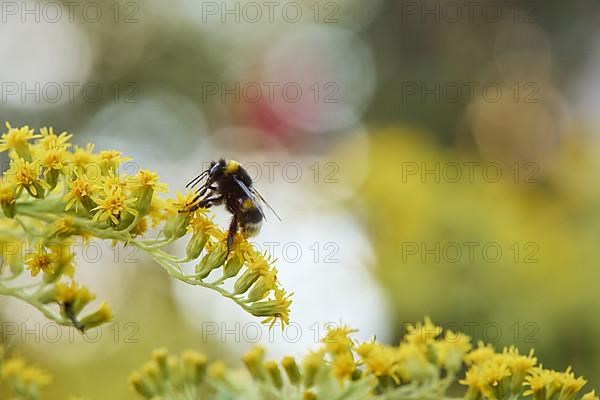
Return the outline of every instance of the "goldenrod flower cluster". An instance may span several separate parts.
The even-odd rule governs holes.
[[[124,162],[131,160],[115,150],[95,151],[93,143],[82,147],[71,144],[72,135],[66,132],[57,133],[51,128],[41,128],[38,134],[28,126],[16,128],[6,123],[7,132],[0,137],[0,152],[8,152],[10,165],[3,173],[0,182],[0,243],[2,250],[0,277],[0,295],[12,296],[28,302],[54,321],[83,330],[97,326],[112,319],[112,310],[103,302],[95,311],[86,313],[84,309],[96,296],[75,281],[76,269],[74,261],[75,245],[95,239],[101,239],[136,247],[147,253],[173,277],[189,284],[209,288],[231,299],[245,310],[272,325],[278,322],[285,324],[289,321],[290,296],[280,287],[272,259],[254,249],[240,234],[235,239],[233,249],[227,252],[226,233],[215,225],[202,208],[194,212],[182,212],[193,197],[193,193],[178,194],[172,199],[164,199],[158,194],[166,192],[166,185],[160,182],[156,172],[140,169],[134,174],[124,175],[121,171]],[[168,254],[165,247],[178,240],[187,240],[186,254],[182,256]],[[15,278],[27,273],[36,283],[17,287]],[[161,233],[151,240],[143,237],[152,226]],[[224,290],[223,282],[235,279],[233,291]],[[184,263],[196,262],[194,271],[186,273]]]
[[[227,368],[223,362],[217,361],[209,364],[206,357],[194,352],[186,352],[180,359],[169,357],[164,349],[155,352],[151,361],[132,374],[130,381],[136,392],[148,399],[232,399],[242,398],[250,400],[277,399],[363,400],[368,398],[405,400],[412,399],[448,399],[448,388],[457,381],[468,387],[461,398],[468,400],[537,399],[571,400],[576,398],[586,382],[583,378],[575,376],[569,367],[564,373],[542,369],[532,351],[525,356],[512,346],[497,352],[490,346],[480,343],[473,349],[469,337],[463,334],[443,330],[426,318],[423,322],[412,325],[399,345],[391,346],[372,341],[358,343],[350,336],[356,331],[345,326],[329,329],[321,348],[299,359],[287,355],[279,362],[265,359],[266,350],[259,346],[253,347],[241,358],[246,371]],[[593,391],[578,398],[584,400],[599,400]],[[457,379],[465,367],[464,378]]]
[[[22,357],[5,357],[5,349],[0,345],[0,387],[7,386],[10,395],[17,399],[26,400],[37,400],[41,399],[41,389],[50,383],[51,379],[50,375],[39,369],[30,365]]]

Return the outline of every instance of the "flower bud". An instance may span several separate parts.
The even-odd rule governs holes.
[[[135,220],[135,216],[133,214],[129,213],[122,213],[119,217],[119,222],[117,226],[116,225],[116,230],[123,230],[129,228],[134,221]]]
[[[323,357],[321,353],[311,353],[305,357],[302,363],[302,368],[303,372],[304,382],[303,382],[305,387],[311,387],[315,384],[315,379],[323,361]]]
[[[211,271],[220,266],[225,262],[227,255],[227,245],[223,242],[218,242],[215,247],[208,251],[208,252],[197,265],[195,271],[199,278],[203,279],[210,274]]]
[[[242,256],[236,253],[235,252],[226,263],[223,270],[223,278],[227,279],[236,276],[239,272],[244,264],[244,260]]]
[[[305,391],[303,394],[302,400],[316,400],[317,398],[316,394],[314,392],[310,391]]]
[[[57,184],[59,176],[60,176],[60,171],[56,169],[48,169],[45,178],[45,180],[48,185],[48,190],[51,190],[55,188]]]
[[[198,258],[204,248],[207,241],[208,237],[204,232],[195,232],[188,243],[186,249],[186,256],[188,260],[194,260]]]
[[[283,385],[283,381],[281,373],[279,367],[275,361],[269,360],[270,361],[266,361],[264,365],[267,372],[273,384],[276,388],[281,389]]]
[[[268,295],[269,291],[273,289],[273,281],[268,279],[267,277],[261,276],[252,287],[252,288],[248,294],[248,300],[251,302],[255,302],[263,299]]]
[[[187,232],[187,226],[189,222],[190,218],[190,213],[178,213],[168,220],[165,225],[164,232],[166,238],[173,239],[178,239],[184,236]]]
[[[154,350],[152,354],[152,358],[155,362],[159,369],[162,379],[167,379],[169,375],[168,370],[167,362],[168,354],[167,349],[163,348],[159,348],[161,349]]]
[[[151,361],[147,361],[142,367],[142,371],[143,373],[147,378],[147,379],[155,385],[158,385],[160,382],[160,373],[159,368],[156,362]]]
[[[225,379],[227,368],[224,362],[220,361],[216,361],[209,366],[207,371],[209,376],[214,379],[221,380]]]
[[[136,196],[138,200],[137,201],[136,208],[140,215],[146,215],[149,211],[154,193],[154,188],[146,186],[141,186],[137,192]]]
[[[155,388],[152,387],[152,385],[143,375],[136,371],[131,374],[129,378],[129,381],[135,391],[146,399],[150,399],[155,396],[156,392]]]
[[[301,380],[301,374],[295,359],[291,356],[287,356],[282,359],[281,363],[288,377],[290,382],[294,385],[298,385]]]
[[[43,181],[36,181],[29,185],[25,186],[25,187],[27,191],[32,197],[40,199],[44,198],[45,192],[45,187],[40,183]]]
[[[259,346],[255,346],[242,357],[242,360],[246,366],[248,370],[254,379],[261,380],[265,380],[265,373],[263,365],[263,361],[265,350]]]
[[[253,270],[247,269],[235,283],[234,286],[234,294],[242,294],[246,292],[256,281],[260,277],[259,273]]]
[[[80,321],[82,325],[84,330],[96,327],[110,321],[113,316],[112,310],[110,308],[107,303],[102,303],[99,309],[95,312],[84,317]]]
[[[197,384],[203,380],[206,373],[207,362],[207,358],[203,355],[199,353],[192,351],[185,351],[182,355],[182,363],[184,372],[186,379],[192,383]]]
[[[24,266],[23,264],[22,253],[25,243],[21,241],[15,240],[11,240],[9,241],[4,241],[0,243],[2,247],[2,257],[4,261],[8,263],[12,275],[16,275],[20,274],[23,270]]]

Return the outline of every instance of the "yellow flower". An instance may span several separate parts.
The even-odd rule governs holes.
[[[535,368],[525,379],[524,386],[530,387],[522,394],[526,396],[531,395],[536,398],[541,398],[545,399],[545,392],[546,388],[552,381],[552,376],[547,372],[550,372],[541,368]]]
[[[2,182],[0,182],[0,203],[7,204],[11,204],[15,202],[16,201],[15,197],[15,193],[14,186],[8,183]]]
[[[468,386],[469,388],[466,398],[470,399],[479,397],[479,396],[484,390],[486,383],[481,373],[481,370],[477,367],[473,367],[467,371],[464,378],[458,381],[460,384]]]
[[[196,197],[196,193],[188,191],[184,195],[177,191],[175,199],[169,199],[167,205],[166,212],[173,215],[186,211],[189,207],[196,203],[193,201]],[[205,210],[199,209],[195,212],[205,212]]]
[[[52,272],[54,268],[53,258],[49,256],[44,247],[38,244],[36,251],[26,256],[26,261],[27,268],[31,271],[31,275],[34,277],[38,275],[40,271],[47,273]]]
[[[105,175],[101,177],[100,181],[103,188],[105,188],[105,191],[110,191],[114,189],[120,188],[120,189],[124,190],[128,187],[129,183],[127,180],[123,179],[117,174],[113,170],[109,170]]]
[[[502,353],[496,356],[502,363],[506,364],[511,371],[512,376],[511,385],[511,389],[515,391],[522,386],[527,373],[537,364],[537,358],[533,356],[533,349],[527,356],[523,355],[520,355],[518,349],[511,345],[509,348],[505,348]]]
[[[13,185],[0,181],[0,206],[6,217],[10,218],[14,217],[15,211],[16,210],[15,205],[16,200],[15,193],[15,189]]]
[[[402,363],[399,369],[399,375],[403,380],[407,381],[429,375],[431,371],[431,366],[424,351],[423,347],[420,343],[410,342],[402,342],[398,348],[398,357]]]
[[[131,230],[130,232],[132,236],[142,236],[147,232],[148,228],[148,222],[146,218],[144,217],[145,218],[140,218],[136,224]]]
[[[196,213],[191,217],[188,227],[188,231],[195,233],[201,233],[210,236],[218,236],[222,235],[222,231],[218,227],[212,220],[203,213]]]
[[[565,372],[563,372],[559,378],[559,381],[561,388],[559,399],[572,399],[582,388],[587,382],[583,377],[576,377],[572,371],[570,366]]]
[[[41,198],[44,194],[44,189],[49,189],[49,185],[44,181],[40,179],[41,168],[37,163],[33,163],[20,158],[11,161],[9,170],[4,173],[8,182],[14,184],[16,187],[17,198],[23,187],[34,197]]]
[[[354,346],[354,341],[348,336],[352,333],[357,331],[348,327],[344,325],[340,327],[329,327],[327,333],[325,337],[322,341],[324,344],[327,351],[332,354],[337,354],[346,352],[351,350]]]
[[[101,222],[110,221],[115,225],[119,225],[119,219],[125,214],[138,215],[138,211],[131,207],[131,204],[136,202],[137,198],[129,198],[122,192],[121,188],[116,187],[109,191],[103,199],[96,197],[92,197],[97,206],[90,211],[96,211],[92,220]]]
[[[75,173],[75,178],[68,183],[69,189],[68,193],[64,196],[63,200],[66,202],[65,211],[70,210],[75,204],[75,211],[79,212],[79,205],[82,205],[86,209],[91,209],[93,205],[93,201],[91,198],[96,192],[99,187],[89,180],[85,174],[81,174]]]
[[[430,318],[426,317],[423,323],[419,322],[415,325],[409,324],[405,338],[407,342],[424,345],[431,343],[442,333],[442,328],[433,324]]]
[[[61,283],[56,284],[56,300],[61,303],[71,303],[77,301],[83,301],[87,302],[91,301],[95,299],[95,295],[90,292],[87,287],[83,286],[79,286],[72,280],[69,284]]]
[[[293,294],[287,294],[283,289],[277,288],[275,291],[275,298],[254,303],[249,306],[249,310],[253,315],[267,317],[261,323],[270,324],[271,328],[279,320],[282,324],[282,329],[289,324],[289,319],[291,300],[290,298]]]
[[[130,178],[132,184],[136,185],[140,187],[148,188],[152,189],[157,192],[167,192],[167,185],[163,183],[159,182],[158,173],[143,169],[138,172],[136,176]]]
[[[355,362],[351,352],[347,351],[336,355],[331,363],[333,373],[336,378],[340,381],[342,381],[350,379],[353,373],[356,368]]]
[[[166,192],[167,190],[166,184],[160,183],[158,176],[156,173],[145,170],[140,170],[136,176],[131,178],[128,180],[133,192],[134,196],[138,198],[137,208],[141,214],[147,214],[151,206],[155,192]]]
[[[489,344],[485,344],[481,341],[478,342],[478,347],[469,353],[465,358],[465,359],[468,364],[481,365],[493,358],[496,353],[493,347]]]
[[[51,376],[43,371],[37,368],[33,367],[28,367],[23,370],[20,376],[21,380],[26,384],[30,384],[32,383],[39,386],[43,386],[48,385],[51,381]]]
[[[100,165],[101,170],[105,173],[109,171],[115,172],[121,163],[131,159],[127,157],[122,157],[120,152],[116,150],[105,150],[98,153],[98,161]]]
[[[34,134],[34,130],[30,128],[26,125],[20,128],[13,128],[7,121],[6,123],[7,133],[3,134],[0,140],[0,153],[9,150],[15,150],[20,157],[29,157],[28,141],[40,136]]]
[[[93,166],[97,166],[98,168],[94,175],[99,178],[100,174],[99,165],[96,164],[98,157],[94,152],[94,144],[88,143],[85,148],[80,147],[76,145],[74,151],[72,155],[72,161],[75,166],[81,169],[85,168],[87,173],[91,172],[88,167]]]
[[[587,393],[582,396],[581,400],[600,400],[600,398],[596,395],[595,390],[591,390],[593,391]]]
[[[150,206],[148,210],[148,215],[152,222],[152,227],[155,227],[165,220],[169,215],[168,211],[169,203],[165,200],[157,196],[153,196]]]
[[[457,371],[461,366],[464,358],[471,348],[470,337],[464,334],[458,334],[451,331],[446,331],[443,339],[434,343],[437,355],[437,360],[440,366],[442,366],[454,371]]]
[[[390,347],[374,343],[375,342],[366,342],[357,347],[357,353],[361,358],[368,372],[376,376],[389,376],[397,382],[395,383],[399,383],[399,379],[396,373],[399,361],[397,350]]]
[[[40,130],[40,138],[37,143],[45,150],[56,149],[67,149],[72,146],[68,141],[72,138],[72,134],[70,134],[64,131],[57,136],[54,132],[54,127],[42,127]]]
[[[39,155],[39,159],[42,166],[49,170],[64,171],[68,161],[68,153],[65,149],[61,148],[49,148],[51,149],[44,150],[44,152]]]
[[[1,375],[3,379],[9,379],[13,378],[18,377],[21,373],[26,367],[26,363],[25,360],[19,357],[15,357],[5,361],[2,366],[1,371]]]
[[[497,387],[501,382],[504,378],[510,376],[510,371],[505,364],[497,363],[490,363],[485,366],[482,371],[482,374],[487,383],[491,387]]]

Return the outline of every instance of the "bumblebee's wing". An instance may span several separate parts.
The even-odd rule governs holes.
[[[270,205],[256,189],[252,187],[251,189],[250,187],[250,191],[264,203],[273,213],[279,220],[279,221],[283,221],[282,220],[280,217]]]
[[[266,217],[262,208],[257,200],[256,196],[252,193],[250,189],[241,181],[235,177],[233,177],[234,180],[238,185],[244,192],[252,201],[261,214],[266,221]]]

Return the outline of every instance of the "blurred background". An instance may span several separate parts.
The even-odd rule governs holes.
[[[1,341],[54,374],[51,399],[74,394],[93,399],[134,397],[126,382],[127,373],[142,363],[152,349],[164,346],[173,352],[192,347],[233,362],[255,341],[268,345],[273,356],[302,353],[321,339],[327,325],[346,323],[361,330],[359,336],[397,343],[406,324],[428,315],[437,323],[501,347],[514,342],[523,352],[533,346],[546,367],[561,369],[571,364],[598,389],[600,368],[600,298],[597,294],[600,220],[599,108],[600,104],[600,5],[594,0],[573,1],[309,0],[274,1],[122,0],[0,2],[0,121],[72,132],[76,143],[96,142],[96,149],[116,148],[134,159],[122,169],[128,175],[142,168],[156,170],[174,193],[216,158],[233,158],[245,164],[260,190],[284,221],[271,217],[254,243],[277,257],[283,287],[295,292],[291,327],[271,331],[216,294],[178,284],[141,253],[100,243],[78,253],[79,278],[115,308],[115,322],[85,336],[48,324],[33,308],[0,298]],[[219,223],[227,224],[227,214],[215,209]]]

